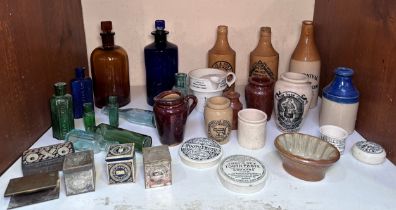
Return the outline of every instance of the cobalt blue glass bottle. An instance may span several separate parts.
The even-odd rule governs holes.
[[[71,81],[71,89],[73,101],[73,106],[74,118],[82,118],[84,113],[83,108],[83,104],[86,103],[91,103],[93,109],[93,98],[92,79],[89,77],[85,77],[85,68],[83,67],[79,67],[75,69],[75,76],[76,78]]]
[[[146,79],[147,97],[147,101],[149,105],[153,106],[154,102],[153,98],[157,95],[163,91],[167,90],[171,90],[175,82],[174,74],[178,72],[178,49],[176,45],[171,43],[167,41],[167,35],[169,32],[165,30],[165,20],[155,20],[155,28],[156,30],[151,33],[155,37],[155,41],[144,48],[145,63],[146,71]]]

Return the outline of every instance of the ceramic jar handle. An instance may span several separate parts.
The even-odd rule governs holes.
[[[231,72],[228,72],[227,75],[227,79],[226,80],[227,86],[230,86],[235,83],[236,79],[236,77],[235,73]],[[232,78],[229,82],[229,76],[231,76],[232,74]]]
[[[196,106],[198,101],[197,97],[193,95],[189,95],[185,96],[185,99],[184,99],[187,104],[188,102],[188,116],[191,113]],[[190,100],[192,100],[192,102],[190,105]]]

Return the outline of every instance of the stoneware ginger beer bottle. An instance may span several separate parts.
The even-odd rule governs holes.
[[[271,41],[271,27],[260,27],[260,38],[257,47],[250,53],[249,76],[264,76],[276,81],[278,76],[278,71],[279,55],[277,51],[273,47]]]
[[[302,26],[300,38],[298,43],[292,55],[290,63],[290,71],[293,72],[302,73],[306,75],[311,83],[312,88],[312,92],[313,92],[311,101],[310,108],[314,108],[316,106],[317,102],[319,86],[320,70],[320,56],[314,40],[314,26],[313,21],[306,20],[302,22]]]
[[[208,67],[210,68],[214,68],[226,71],[227,72],[234,72],[235,74],[235,65],[236,53],[230,46],[228,40],[228,27],[224,25],[220,25],[217,29],[217,39],[213,48],[208,51]],[[234,83],[231,87],[228,87],[223,91],[226,92],[230,90],[234,90],[235,86],[235,84]]]

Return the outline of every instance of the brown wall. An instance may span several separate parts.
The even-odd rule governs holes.
[[[328,84],[332,79],[334,69],[339,66],[346,66],[355,69],[354,82],[361,94],[357,124],[357,131],[368,140],[375,141],[385,147],[389,159],[396,164],[396,110],[395,106],[396,98],[396,1],[384,0],[329,0],[325,1],[317,0],[315,3],[314,18],[316,29],[316,39],[322,59],[321,88]]]
[[[49,98],[53,91],[52,85],[57,81],[65,81],[69,83],[74,74],[74,67],[79,66],[87,66],[86,48],[81,4],[80,0],[2,0],[0,8],[0,123],[0,174],[18,158],[24,150],[31,146],[50,126]]]

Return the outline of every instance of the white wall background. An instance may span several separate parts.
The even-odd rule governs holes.
[[[113,24],[113,29],[116,33],[115,42],[126,50],[129,56],[130,82],[132,86],[145,84],[145,74],[143,48],[154,40],[150,32],[154,30],[154,20],[163,18],[166,22],[166,30],[170,31],[167,40],[179,46],[179,72],[188,72],[193,69],[207,67],[207,51],[214,45],[216,37],[216,29],[218,25],[228,25],[229,29],[228,37],[231,47],[237,52],[236,68],[237,84],[247,84],[249,53],[256,47],[259,36],[259,27],[264,26],[272,26],[272,42],[274,47],[280,55],[279,73],[287,71],[291,54],[296,46],[299,37],[302,20],[313,18],[314,0],[197,0],[168,0],[164,1],[158,0],[82,0],[84,22],[87,44],[88,58],[94,48],[101,45],[100,36],[100,20],[111,20]]]

